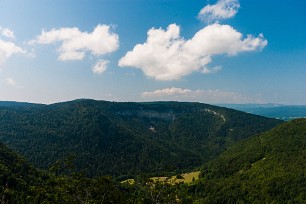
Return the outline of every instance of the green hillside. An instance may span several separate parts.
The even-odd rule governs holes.
[[[88,178],[81,172],[76,172],[72,160],[68,159],[56,162],[48,171],[37,170],[16,153],[0,143],[0,197],[0,203],[104,203],[306,203],[306,119],[299,119],[284,123],[266,132],[249,137],[232,145],[218,157],[208,162],[201,167],[200,179],[194,181],[185,182],[178,176],[172,178],[178,182],[172,183],[167,180],[163,181],[159,179],[153,180],[144,175],[136,176],[133,184],[115,182],[108,177]],[[182,178],[189,174],[181,174]]]
[[[16,108],[8,107],[0,107],[0,140],[7,145],[26,157],[34,165],[45,169],[59,159],[63,159],[70,155],[76,155],[75,163],[78,168],[87,171],[89,176],[108,175],[124,178],[128,178],[141,173],[148,173],[164,175],[164,172],[183,171],[193,169],[215,157],[233,143],[250,136],[267,130],[283,122],[220,107],[197,103],[162,102],[142,103],[122,103],[88,100],[78,100],[68,102],[49,105],[20,107]]]
[[[24,102],[8,101],[0,101],[0,107],[14,107],[16,108],[21,107],[25,108],[23,107],[33,107],[44,106],[44,104],[40,104],[32,103]]]
[[[38,170],[32,166],[15,152],[9,149],[0,143],[0,203],[3,204],[30,203],[101,203],[126,203],[126,199],[121,191],[118,187],[110,178],[104,177],[93,179],[85,178],[82,173],[76,173],[68,160],[61,162],[53,166],[50,172]],[[65,170],[65,174],[57,175],[55,173],[57,168],[62,168]]]
[[[200,181],[190,188],[190,193],[193,194],[193,198],[197,198],[200,203],[302,203],[306,203],[306,119],[297,119],[283,124],[267,132],[249,138],[234,145],[222,154],[216,159],[203,166]]]
[[[21,200],[26,198],[29,194],[30,190],[30,186],[35,185],[39,185],[42,180],[42,174],[29,164],[21,157],[16,153],[6,147],[0,143],[0,183],[1,181],[0,188],[0,203],[5,203],[9,200],[10,202],[17,203]]]

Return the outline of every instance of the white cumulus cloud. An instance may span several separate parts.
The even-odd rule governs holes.
[[[201,9],[198,15],[198,18],[202,21],[207,22],[211,22],[224,19],[230,18],[236,15],[237,12],[240,7],[239,1],[237,0],[219,0],[216,4],[212,5],[208,5]]]
[[[170,24],[166,30],[151,28],[147,34],[147,41],[142,44],[137,44],[132,50],[128,52],[119,60],[118,65],[121,67],[133,67],[141,70],[148,76],[157,80],[177,80],[195,71],[199,71],[205,73],[210,73],[218,71],[222,68],[220,67],[216,67],[210,70],[207,66],[212,60],[212,56],[222,54],[235,55],[241,52],[254,51],[263,49],[267,45],[267,41],[261,33],[257,38],[249,34],[245,39],[242,34],[229,25],[222,25],[215,23],[216,24],[209,25],[197,32],[191,39],[187,40],[183,39],[180,35],[180,27],[175,24]]]
[[[106,71],[107,67],[107,66],[109,63],[109,61],[107,60],[98,60],[96,64],[94,65],[92,69],[94,73],[101,74]]]
[[[58,49],[59,56],[58,59],[62,61],[75,60],[81,60],[85,57],[87,52],[89,52],[93,55],[98,56],[102,55],[116,51],[119,47],[119,38],[117,34],[112,32],[110,26],[106,25],[97,25],[91,33],[85,32],[81,32],[77,27],[71,28],[67,28],[53,29],[49,31],[44,31],[38,36],[34,40],[30,41],[30,44],[45,44],[62,43]]]
[[[256,98],[243,94],[235,92],[218,90],[204,90],[200,89],[194,90],[180,88],[172,87],[170,88],[161,89],[157,90],[148,92],[144,92],[142,93],[142,97],[146,100],[163,100],[167,101],[171,100],[180,101],[197,101],[207,103],[243,103],[260,102],[260,99]]]

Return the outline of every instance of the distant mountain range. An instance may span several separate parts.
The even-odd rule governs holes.
[[[249,113],[266,117],[278,119],[287,121],[290,120],[300,118],[306,118],[306,105],[287,105],[271,103],[266,103],[268,104],[216,104],[216,106],[224,107],[241,111]],[[26,102],[6,101],[0,101],[0,107],[16,107],[14,108],[22,107],[30,107],[47,106],[44,104],[30,103]],[[78,99],[74,101],[85,100],[87,99],[85,99]]]
[[[300,118],[306,118],[306,105],[292,105],[272,104],[217,104],[220,106],[234,109],[246,112],[253,114],[264,116],[266,117],[279,119],[288,121],[289,120]]]
[[[26,157],[33,165],[46,169],[58,160],[62,160],[71,155],[76,155],[75,165],[80,169],[84,169],[89,176],[110,175],[117,177],[128,178],[143,173],[150,173],[154,175],[162,175],[166,172],[185,171],[193,169],[217,156],[234,143],[250,136],[270,129],[283,122],[230,109],[199,103],[167,102],[123,103],[80,99],[73,101],[48,105],[9,102],[5,102],[0,108],[0,142],[4,143]]]

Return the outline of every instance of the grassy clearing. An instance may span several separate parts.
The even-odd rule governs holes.
[[[193,172],[182,174],[181,173],[182,178],[176,178],[179,176],[165,177],[152,177],[151,179],[154,181],[165,181],[169,183],[175,184],[176,183],[184,182],[184,183],[188,184],[192,182],[194,181],[192,180],[197,180],[199,177],[200,171],[195,171],[197,172]],[[134,179],[128,179],[121,182],[124,183],[128,183],[132,185],[135,182]]]
[[[169,178],[170,177],[152,177],[151,179],[155,181],[166,181],[166,180],[170,183],[178,183],[183,182],[188,184],[192,182],[193,180],[197,180],[199,177],[200,171],[195,171],[197,172],[193,172],[182,174],[181,173],[182,178],[177,178],[177,176],[173,176]]]
[[[136,182],[135,181],[134,179],[128,179],[121,182],[122,183],[127,183],[131,185],[132,185]]]

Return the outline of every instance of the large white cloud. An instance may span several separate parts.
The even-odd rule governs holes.
[[[0,67],[4,64],[6,60],[12,56],[12,55],[21,53],[25,54],[27,52],[24,49],[18,46],[14,43],[13,42],[5,41],[0,39]]]
[[[239,8],[240,8],[240,5],[238,0],[219,0],[216,4],[212,5],[208,5],[201,9],[201,10],[198,15],[198,18],[203,21],[206,22],[211,22],[213,21],[225,19],[233,17],[237,13]]]
[[[194,90],[180,88],[173,87],[169,88],[161,89],[157,90],[148,92],[143,92],[142,95],[143,99],[148,100],[163,100],[188,101],[197,101],[207,103],[246,103],[263,102],[259,100],[261,99],[256,98],[243,94],[235,92],[218,90],[204,90],[200,89]]]
[[[267,41],[261,33],[257,38],[249,34],[245,39],[242,34],[229,25],[222,25],[215,23],[216,24],[209,25],[197,32],[191,39],[187,40],[180,37],[180,27],[175,24],[170,24],[166,30],[151,28],[147,34],[147,41],[142,44],[137,44],[132,51],[127,52],[125,56],[120,59],[118,65],[121,67],[132,67],[140,69],[144,72],[144,74],[157,80],[176,80],[195,71],[200,71],[204,73],[214,72],[220,70],[220,66],[211,70],[207,66],[211,61],[211,56],[223,54],[235,55],[241,52],[253,51],[262,49],[267,45]]]
[[[58,59],[62,61],[73,60],[82,60],[86,56],[86,52],[89,52],[93,55],[98,56],[113,52],[117,50],[119,46],[119,38],[117,34],[112,32],[110,26],[106,25],[97,25],[91,33],[86,32],[82,32],[77,28],[67,28],[53,29],[49,31],[42,31],[42,33],[29,43],[48,44],[59,42],[62,44],[58,49],[59,55]]]

